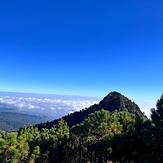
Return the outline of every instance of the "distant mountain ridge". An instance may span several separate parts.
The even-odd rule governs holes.
[[[38,116],[34,115],[30,115],[22,113],[20,113],[9,111],[0,111],[0,132],[1,130],[8,131],[15,131],[26,126],[29,126],[43,122],[46,122],[47,121],[47,117]]]
[[[67,122],[69,126],[72,126],[80,123],[90,114],[96,111],[103,109],[111,111],[111,112],[124,110],[124,109],[131,113],[135,114],[137,116],[144,117],[144,115],[141,111],[139,107],[139,106],[129,99],[120,93],[115,91],[110,93],[105,97],[104,97],[102,101],[98,102],[100,103],[98,104],[93,105],[88,108],[82,110],[78,112],[75,112],[66,116],[65,116],[61,118]],[[58,120],[50,121],[52,122],[43,123],[36,125],[39,129],[44,128],[50,128],[60,120],[61,119],[56,119]]]

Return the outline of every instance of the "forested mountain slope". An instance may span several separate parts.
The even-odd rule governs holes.
[[[100,111],[98,110],[104,109],[112,112],[117,111],[126,110],[130,113],[132,113],[136,115],[137,116],[144,117],[144,115],[141,111],[137,104],[136,104],[126,97],[120,93],[115,91],[110,93],[104,98],[104,99],[97,104],[93,105],[88,108],[82,110],[78,112],[75,112],[66,116],[65,116],[61,118],[67,122],[69,126],[72,126],[81,123],[90,113],[94,113],[96,111]],[[39,129],[44,128],[50,128],[60,120],[61,119],[56,119],[58,120],[50,121],[52,122],[43,123],[36,125]]]
[[[123,96],[115,92],[108,95],[109,99],[112,97],[113,104],[118,103],[122,105],[114,105],[114,107],[121,106],[126,106],[126,109],[121,108],[112,110],[110,111],[102,109],[97,110],[93,110],[94,112],[90,114],[80,123],[73,126],[70,126],[62,119],[51,128],[49,129],[45,128],[39,129],[36,127],[30,127],[24,128],[16,132],[8,132],[0,131],[0,162],[6,163],[8,162],[19,163],[17,162],[32,163],[106,163],[110,162],[131,163],[162,163],[163,161],[163,120],[163,94],[158,101],[155,109],[151,110],[151,119],[144,118],[143,114],[140,112],[135,112],[136,106],[133,102],[130,103],[133,107],[128,108],[126,100],[118,101],[120,96],[123,100]],[[104,98],[104,102],[110,102],[108,98]]]

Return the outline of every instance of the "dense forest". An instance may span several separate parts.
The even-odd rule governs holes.
[[[0,134],[0,162],[5,163],[9,162],[14,163],[24,162],[25,163],[105,163],[109,162],[132,163],[163,163],[163,95],[157,102],[156,109],[151,109],[151,119],[149,119],[141,113],[137,105],[117,93],[111,93],[98,104],[83,111],[67,116],[66,118],[70,117],[71,121],[67,122],[65,118],[53,122],[53,123],[41,124],[36,126],[24,128],[16,132],[8,132],[2,131]],[[73,115],[77,119],[77,114],[79,117],[80,123],[75,122],[71,123]],[[109,106],[105,104],[111,104]],[[55,124],[51,127],[49,126]]]

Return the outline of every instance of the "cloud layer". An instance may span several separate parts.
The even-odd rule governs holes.
[[[11,93],[0,93],[0,111],[8,111],[21,112],[33,115],[39,115],[47,117],[50,120],[56,119],[73,112],[78,111],[99,102],[101,100],[98,98],[83,97],[77,96],[72,96],[52,95],[43,95],[31,94]],[[135,102],[139,105],[142,111],[149,117],[150,117],[150,109],[155,107],[155,101],[147,100],[136,100]]]
[[[38,97],[33,97],[13,96],[0,96],[0,108],[3,109],[1,108],[8,110],[10,109],[15,111],[18,112],[22,112],[26,113],[31,114],[41,115],[49,117],[49,121],[51,119],[58,118],[64,115],[71,113],[75,111],[78,111],[98,102],[97,100],[89,98],[85,98],[79,97],[78,98],[62,97],[57,96],[52,98]]]

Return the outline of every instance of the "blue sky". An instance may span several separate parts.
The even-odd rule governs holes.
[[[163,76],[162,72],[163,68],[163,2],[160,0],[153,1],[139,0],[110,0],[105,1],[101,0],[97,1],[93,0],[71,1],[44,1],[40,0],[16,1],[5,0],[0,2],[0,90],[5,91],[48,93],[96,96],[103,96],[112,90],[117,90],[131,97],[139,99],[155,99],[159,97],[162,92],[163,86]]]

